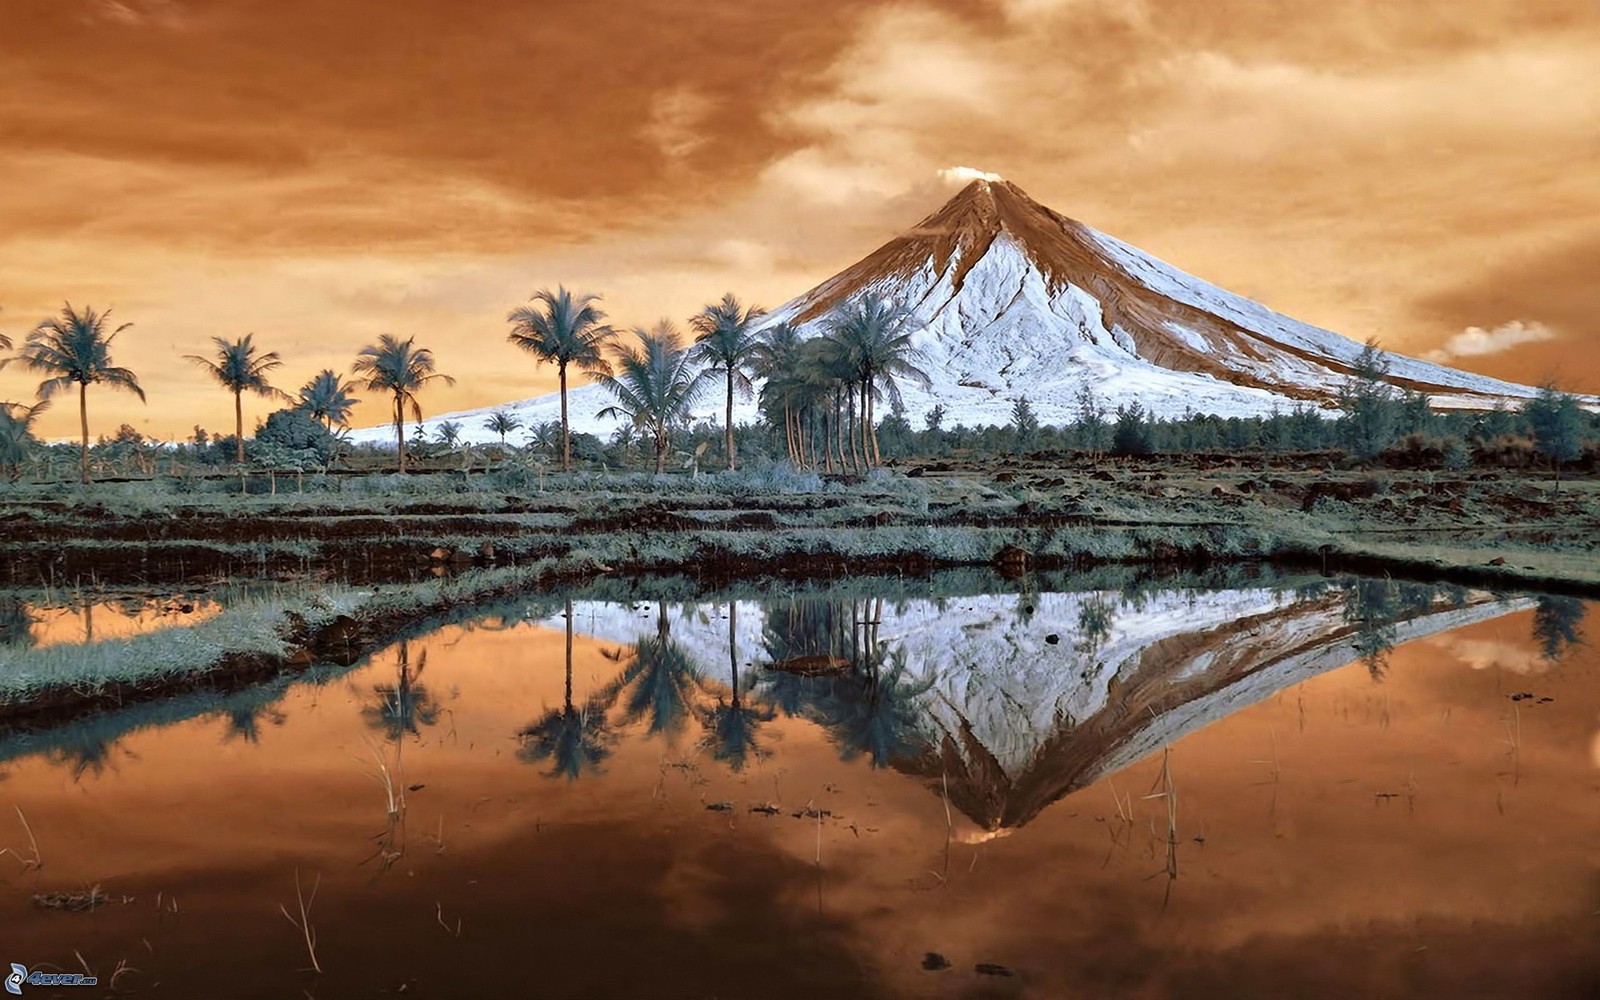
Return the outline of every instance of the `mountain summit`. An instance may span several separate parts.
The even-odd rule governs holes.
[[[907,412],[914,423],[936,404],[945,406],[946,424],[1005,425],[1017,398],[1026,398],[1045,423],[1067,423],[1078,417],[1081,391],[1088,388],[1106,409],[1136,401],[1155,417],[1177,417],[1188,411],[1226,416],[1262,415],[1302,404],[1330,407],[1362,346],[1352,339],[1297,321],[1224,290],[1039,204],[1010,181],[972,181],[944,206],[850,267],[767,315],[763,325],[789,320],[809,336],[822,333],[829,310],[854,296],[872,291],[911,306],[923,328],[914,336],[932,387],[901,385]],[[1429,394],[1435,407],[1486,409],[1501,403],[1514,407],[1535,393],[1534,389],[1391,354],[1391,382]],[[482,419],[493,410],[507,410],[531,427],[559,418],[559,402],[554,394],[488,408],[442,415],[424,422],[429,435],[443,419],[460,422],[466,441],[493,440]],[[616,426],[595,416],[609,401],[597,386],[581,386],[570,392],[573,428],[608,435]],[[386,427],[356,431],[355,440],[386,441]],[[746,402],[734,410],[737,421],[755,420],[754,405]],[[721,416],[713,399],[701,415]]]

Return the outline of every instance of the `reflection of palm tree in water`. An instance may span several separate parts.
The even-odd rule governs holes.
[[[625,720],[630,723],[648,719],[647,735],[665,734],[669,742],[676,741],[691,713],[691,708],[701,688],[703,681],[698,669],[686,652],[670,639],[670,629],[665,602],[658,603],[657,629],[655,636],[643,636],[636,643],[633,659],[618,677],[595,697],[597,703],[609,707],[621,700]]]
[[[223,735],[224,742],[237,738],[252,744],[259,743],[261,728],[260,723],[263,718],[275,727],[280,727],[286,722],[286,714],[275,705],[268,704],[242,706],[227,711],[227,726]]]
[[[746,704],[739,686],[737,636],[737,602],[729,601],[729,658],[731,697],[727,702],[720,700],[704,712],[704,723],[708,731],[702,745],[709,748],[714,759],[729,764],[732,770],[739,771],[753,758],[760,759],[771,753],[757,743],[760,726],[773,719],[776,713],[772,708],[762,703]]]
[[[1532,627],[1533,635],[1545,659],[1553,662],[1560,659],[1566,649],[1584,642],[1580,624],[1587,610],[1584,602],[1577,598],[1549,595],[1537,598]]]
[[[772,701],[788,714],[806,717],[828,729],[845,761],[866,755],[875,767],[889,766],[893,761],[918,753],[929,743],[919,700],[932,688],[932,680],[914,680],[901,650],[891,651],[878,634],[883,608],[882,599],[840,602],[801,598],[791,603],[786,612],[768,615],[767,649],[774,663],[792,662],[801,657],[843,656],[849,671],[840,677],[803,677],[781,670],[771,671],[767,687]]]
[[[579,708],[573,701],[573,607],[570,599],[565,602],[565,683],[563,704],[559,709],[551,710],[519,733],[522,744],[518,751],[518,758],[531,764],[549,760],[552,765],[546,776],[576,780],[586,772],[598,772],[602,761],[610,754],[616,739],[606,722],[604,705],[594,698]]]
[[[32,626],[37,622],[32,607],[28,602],[15,597],[6,597],[0,600],[0,645],[19,647],[33,647],[37,641],[32,631]]]
[[[1091,656],[1096,655],[1109,636],[1115,614],[1110,598],[1102,593],[1090,593],[1085,596],[1080,606],[1078,619],[1079,637],[1075,647],[1078,652]]]
[[[382,732],[386,740],[397,743],[406,735],[420,735],[420,727],[436,725],[441,710],[428,689],[418,682],[428,663],[426,648],[419,656],[415,670],[411,669],[408,642],[402,640],[397,658],[397,680],[395,684],[374,684],[377,701],[364,707],[361,713],[369,726]]]

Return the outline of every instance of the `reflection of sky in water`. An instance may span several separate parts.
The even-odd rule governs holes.
[[[6,803],[22,807],[47,856],[46,887],[99,882],[139,900],[76,923],[24,918],[14,946],[38,960],[113,966],[123,956],[183,995],[230,968],[242,996],[294,994],[305,956],[275,906],[293,902],[293,871],[322,876],[318,915],[326,995],[366,995],[390,980],[420,995],[507,995],[498,974],[535,967],[549,996],[649,995],[669,968],[683,995],[921,995],[1010,985],[1015,996],[1061,996],[1107,989],[1157,996],[1210,995],[1226,969],[1227,995],[1371,995],[1400,989],[1556,996],[1592,961],[1593,830],[1600,666],[1593,646],[1569,648],[1537,674],[1515,669],[1542,654],[1531,603],[1465,603],[1444,594],[1400,621],[1380,679],[1345,651],[1323,665],[1320,652],[1350,641],[1340,592],[1251,596],[1257,616],[1226,620],[1217,595],[1102,595],[1115,612],[1099,646],[1119,651],[1092,688],[1109,696],[1039,737],[1008,769],[950,720],[978,714],[955,696],[1035,692],[1041,650],[1081,658],[1071,594],[798,598],[759,602],[576,604],[570,661],[560,602],[546,599],[396,645],[362,665],[214,699],[179,699],[3,748]],[[1177,882],[1165,884],[1166,814],[1158,792],[1165,744],[1177,793]],[[388,829],[378,760],[408,797],[402,829]],[[1180,607],[1190,626],[1139,644],[1138,616],[1164,622]],[[928,949],[955,960],[950,980],[930,981],[918,963]],[[1006,984],[971,973],[975,961],[1002,962],[1020,974]],[[839,670],[821,678],[770,670],[773,661]],[[182,919],[154,911],[157,892],[182,899]],[[627,634],[589,637],[614,609]],[[18,848],[21,828],[0,818],[0,846]],[[963,666],[986,674],[958,684],[949,672]],[[21,915],[25,889],[0,885]],[[983,829],[996,814],[1021,827]],[[659,977],[626,980],[633,964]]]

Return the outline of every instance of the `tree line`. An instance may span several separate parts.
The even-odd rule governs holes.
[[[559,458],[562,471],[571,471],[576,441],[581,459],[626,465],[634,449],[649,450],[656,472],[664,472],[676,436],[693,468],[715,441],[729,470],[744,450],[820,473],[859,473],[894,459],[968,452],[991,454],[1063,451],[1122,456],[1192,452],[1304,452],[1338,450],[1362,460],[1389,458],[1420,466],[1460,468],[1487,457],[1496,464],[1519,464],[1518,452],[1537,452],[1559,471],[1600,434],[1600,423],[1571,396],[1546,385],[1519,410],[1435,412],[1426,394],[1392,384],[1387,356],[1370,340],[1339,389],[1335,415],[1306,403],[1262,417],[1220,417],[1192,412],[1175,419],[1155,419],[1135,400],[1109,411],[1089,387],[1078,393],[1075,421],[1054,426],[1041,423],[1029,398],[1016,398],[1006,426],[946,428],[944,406],[935,405],[914,429],[898,391],[902,381],[931,384],[911,339],[916,328],[911,312],[889,298],[868,294],[843,302],[822,318],[820,335],[806,338],[788,321],[761,327],[762,311],[728,294],[689,319],[689,339],[668,319],[624,335],[608,323],[599,297],[558,288],[541,290],[507,316],[509,342],[557,369],[560,424],[528,427],[531,447]],[[235,465],[245,463],[244,395],[283,402],[258,428],[252,447],[259,458],[311,450],[325,459],[336,449],[335,430],[348,430],[358,388],[387,397],[396,466],[403,473],[413,450],[432,444],[421,436],[419,392],[437,380],[450,384],[430,349],[387,333],[359,351],[347,375],[324,368],[291,395],[269,380],[283,359],[247,335],[234,340],[214,337],[211,354],[184,356],[234,397],[234,437],[212,437],[197,426],[191,445],[214,460],[230,444]],[[129,324],[112,327],[110,313],[67,306],[34,329],[14,356],[0,360],[42,375],[35,404],[0,403],[0,462],[16,478],[26,454],[37,449],[34,422],[55,397],[76,387],[80,420],[79,474],[86,483],[91,475],[87,390],[91,384],[145,395],[134,372],[113,364],[112,346]],[[571,431],[568,396],[573,378],[596,380],[613,400],[597,416],[622,418],[622,426],[609,444]],[[720,388],[724,415],[720,428],[692,420],[697,403]],[[483,423],[507,450],[507,436],[524,426],[514,413],[497,409]],[[126,425],[101,446],[138,455],[143,436]],[[758,424],[735,426],[734,401],[756,396]],[[438,426],[436,443],[453,449],[462,433],[458,421]],[[406,438],[408,414],[419,436]]]
[[[738,464],[733,412],[735,397],[753,394],[752,376],[764,379],[763,411],[783,410],[790,459],[798,464],[810,425],[802,420],[815,397],[833,396],[832,422],[825,425],[830,454],[857,471],[882,461],[873,418],[875,400],[885,395],[898,406],[897,380],[906,376],[928,384],[910,342],[910,313],[889,299],[867,295],[843,304],[827,320],[823,336],[805,345],[788,323],[758,331],[762,311],[728,294],[690,318],[691,341],[669,319],[633,331],[631,344],[607,321],[597,295],[542,289],[507,316],[509,342],[557,369],[562,470],[573,467],[568,397],[574,375],[598,381],[613,399],[597,416],[622,418],[627,429],[649,437],[658,473],[665,470],[672,431],[689,426],[696,405],[715,382],[724,389],[724,452],[727,469]],[[356,382],[331,369],[322,370],[291,396],[269,380],[283,358],[261,348],[249,334],[232,341],[215,336],[210,355],[185,355],[234,398],[234,462],[245,463],[244,396],[249,394],[288,403],[289,412],[320,422],[327,432],[348,428],[358,388],[388,397],[398,471],[406,471],[408,452],[405,421],[423,419],[418,394],[432,381],[455,382],[439,370],[432,350],[388,333],[360,350],[349,372]],[[109,310],[78,309],[67,303],[59,314],[37,325],[14,356],[0,360],[46,376],[38,385],[36,404],[0,403],[0,463],[17,469],[39,417],[55,397],[76,387],[80,420],[80,476],[85,483],[91,479],[88,387],[99,384],[147,398],[134,371],[113,364],[113,343],[131,324],[112,327]],[[521,425],[516,417],[503,409],[490,415],[485,426],[502,439]],[[205,445],[207,436],[197,428],[195,445]],[[12,341],[0,335],[0,349],[10,350]]]

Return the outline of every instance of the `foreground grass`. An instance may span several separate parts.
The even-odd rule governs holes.
[[[692,572],[702,576],[906,571],[1007,561],[1015,569],[1130,563],[1197,565],[1230,560],[1272,560],[1331,570],[1390,571],[1473,584],[1600,593],[1600,481],[1572,480],[1558,490],[1545,478],[1517,473],[1382,473],[1233,466],[1196,468],[1168,462],[1052,466],[1047,463],[1003,462],[915,469],[911,476],[885,470],[850,482],[774,468],[697,476],[581,473],[517,485],[483,473],[341,478],[325,486],[278,496],[172,492],[140,483],[104,484],[47,499],[36,486],[0,491],[0,549],[18,574],[31,568],[41,581],[186,579],[195,574],[323,573],[347,580],[387,580],[417,574],[431,565],[512,567],[534,562],[605,565],[619,572]]]

